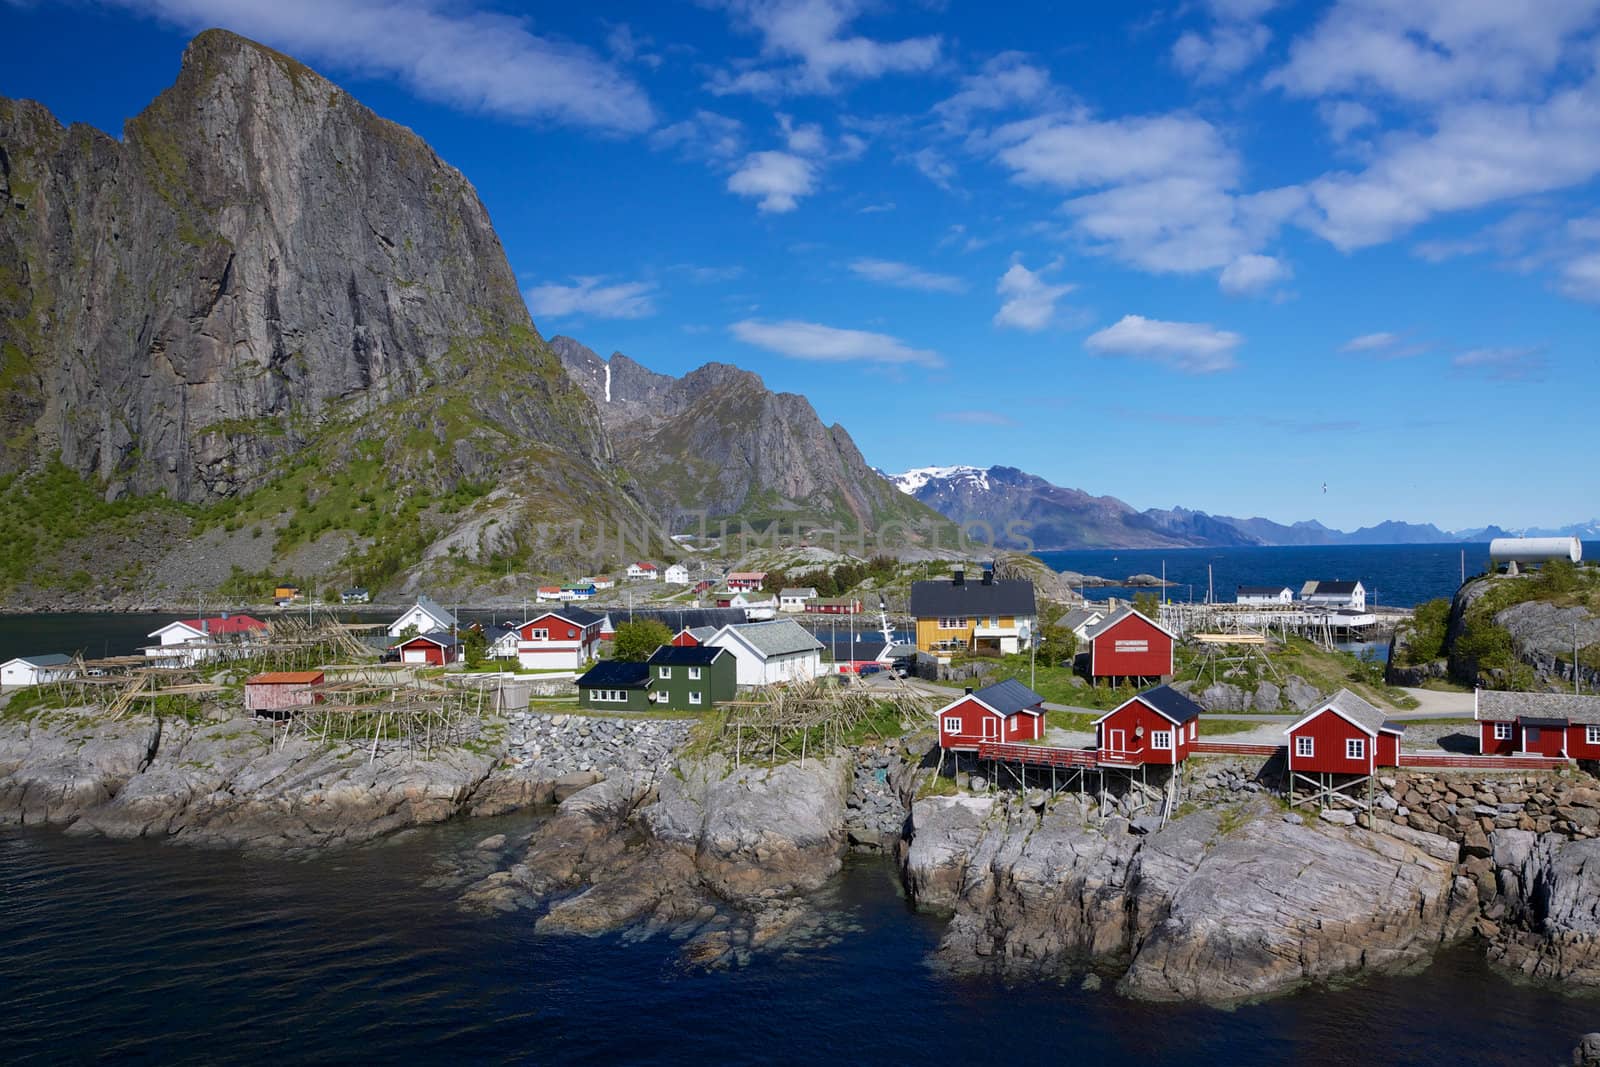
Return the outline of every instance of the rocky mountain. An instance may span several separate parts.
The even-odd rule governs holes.
[[[1442,531],[1434,526],[1391,521],[1347,533],[1311,520],[1286,525],[1262,518],[1235,518],[1182,508],[1137,510],[1120,499],[1057,486],[1042,478],[1011,467],[918,467],[891,478],[900,490],[960,523],[984,522],[998,531],[1013,530],[1007,547],[1025,546],[1024,537],[1040,550],[1112,548],[1215,547],[1254,545],[1332,545],[1438,543],[1466,539],[1466,535]]]
[[[573,338],[557,335],[549,345],[598,410],[619,463],[633,475],[644,503],[682,529],[696,528],[702,512],[713,526],[723,520],[745,520],[755,527],[770,520],[855,531],[907,531],[918,545],[955,532],[941,515],[902,494],[867,463],[844,427],[824,425],[805,396],[770,391],[758,375],[724,363],[709,363],[679,378],[654,372],[620,352],[605,360]]]
[[[19,492],[45,472],[78,479],[101,501],[146,500],[178,509],[180,536],[200,532],[212,520],[256,527],[251,542],[218,552],[245,571],[284,566],[297,549],[322,543],[319,560],[377,584],[445,543],[454,562],[494,564],[532,548],[539,523],[640,512],[615,465],[597,412],[535,330],[487,213],[470,183],[409,130],[384,120],[293,58],[215,29],[190,42],[175,84],[125,125],[121,141],[85,125],[63,126],[37,102],[0,99],[0,470]]]

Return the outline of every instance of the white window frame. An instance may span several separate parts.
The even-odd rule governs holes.
[[[1362,738],[1347,738],[1345,756],[1346,760],[1363,760],[1367,759],[1366,746],[1366,740]]]
[[[549,641],[549,632],[548,628],[538,628],[530,630],[529,641]]]
[[[1307,735],[1300,735],[1295,738],[1295,756],[1301,758],[1310,758],[1315,756],[1315,738]]]
[[[700,705],[703,701],[703,695],[701,691],[688,691],[688,703],[691,705]]]
[[[1173,747],[1173,732],[1169,730],[1152,730],[1151,735],[1151,745],[1154,750],[1171,751]]]
[[[672,676],[672,668],[665,666],[658,666],[658,679],[670,680]]]
[[[1189,724],[1189,740],[1192,741],[1196,740],[1197,736],[1197,720],[1191,720]]]
[[[941,617],[938,621],[938,629],[945,631],[965,630],[966,628],[962,617]]]
[[[702,675],[702,668],[695,666],[691,666],[687,668],[688,672],[688,679],[692,681],[701,679]]]
[[[1493,736],[1494,740],[1501,741],[1511,740],[1513,735],[1513,724],[1505,722],[1497,722],[1493,724]]]
[[[961,733],[963,730],[963,721],[961,717],[955,716],[946,716],[943,721],[944,723],[944,732],[949,733]]]
[[[1595,745],[1600,743],[1600,725],[1586,725],[1585,732],[1585,740],[1587,744]]]

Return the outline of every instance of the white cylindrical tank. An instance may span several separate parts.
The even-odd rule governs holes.
[[[1544,537],[1540,538],[1494,538],[1490,544],[1490,558],[1496,562],[1539,563],[1565,558],[1576,564],[1582,557],[1582,543],[1577,537]]]

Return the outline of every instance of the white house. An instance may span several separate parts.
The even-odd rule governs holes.
[[[815,679],[826,672],[821,659],[822,644],[794,620],[786,619],[725,626],[701,643],[705,645],[727,648],[735,654],[737,668],[736,676],[739,686],[760,686]]]
[[[551,601],[559,601],[563,599],[563,591],[561,587],[555,586],[543,586],[536,589],[536,601],[542,602]]]
[[[487,644],[486,653],[490,659],[517,659],[520,637],[519,630],[495,626],[485,628],[484,633]]]
[[[626,573],[629,579],[653,581],[659,580],[660,572],[656,565],[647,561],[641,561],[630,564]]]
[[[215,617],[178,620],[146,635],[157,640],[159,644],[144,648],[144,654],[158,666],[179,668],[193,666],[216,657],[219,644],[246,644],[256,638],[266,636],[267,624],[248,615],[223,615]]]
[[[425,634],[437,632],[453,632],[458,624],[456,617],[426,595],[419,595],[415,604],[390,624],[387,630],[389,637],[398,638],[409,629],[415,634]]]
[[[0,688],[28,686],[71,678],[77,676],[72,657],[62,654],[47,654],[18,657],[0,664]]]
[[[565,607],[546,611],[518,625],[517,659],[525,669],[579,669],[598,655],[603,617],[583,609]]]
[[[669,566],[664,571],[663,580],[667,585],[690,585],[690,576],[688,568],[680,562]]]
[[[1064,627],[1073,633],[1080,648],[1086,647],[1088,631],[1104,620],[1107,614],[1102,609],[1085,606],[1071,610],[1058,621],[1058,625]]]
[[[616,583],[615,579],[607,575],[601,575],[591,579],[586,583],[591,585],[598,590],[603,590],[615,588]]]
[[[1236,602],[1241,605],[1264,606],[1289,605],[1293,603],[1294,596],[1292,588],[1287,586],[1259,586],[1239,585],[1236,590]]]
[[[817,589],[809,587],[784,588],[779,592],[778,605],[779,610],[788,613],[799,613],[805,611],[807,601],[818,596]]]
[[[1308,605],[1331,608],[1351,609],[1358,611],[1366,611],[1366,591],[1361,581],[1327,580],[1306,582],[1302,588],[1301,600]]]

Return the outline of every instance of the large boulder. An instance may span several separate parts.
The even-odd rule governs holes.
[[[90,810],[109,801],[151,762],[159,747],[163,728],[158,720],[145,716],[129,716],[113,720],[93,708],[42,713],[32,718],[0,722],[0,823],[70,825]]]
[[[1321,700],[1322,694],[1313,686],[1297,675],[1291,675],[1286,681],[1282,695],[1292,709],[1297,712],[1307,712]]]
[[[1489,953],[1495,961],[1530,976],[1590,986],[1600,985],[1600,839],[1570,840],[1560,835],[1496,830],[1490,839],[1508,920]]]
[[[1254,711],[1266,713],[1279,711],[1282,691],[1279,686],[1269,681],[1262,680],[1258,685],[1251,699],[1251,707]]]
[[[1224,682],[1218,682],[1206,687],[1196,699],[1207,711],[1222,712],[1238,712],[1248,710],[1250,698],[1240,687]]]

